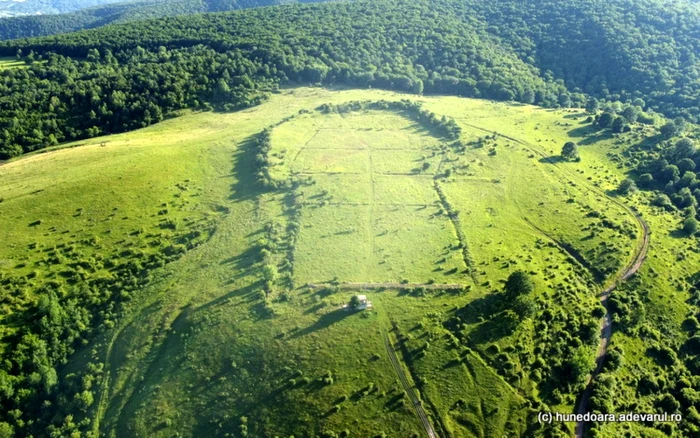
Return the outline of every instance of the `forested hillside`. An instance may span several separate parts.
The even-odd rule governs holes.
[[[342,84],[354,86],[487,97],[502,100],[536,101],[544,105],[554,105],[565,95],[579,106],[585,101],[583,95],[570,95],[563,86],[539,77],[538,71],[495,43],[478,22],[468,27],[450,11],[448,3],[413,3],[404,1],[287,6],[229,13],[170,18],[96,29],[57,37],[8,42],[0,50],[9,55],[19,51],[32,62],[43,56],[45,64],[35,62],[27,69],[6,70],[2,79],[0,105],[4,157],[13,156],[61,141],[132,129],[155,122],[175,109],[210,105],[231,110],[257,101],[260,91],[272,91],[270,84],[308,83]]]
[[[653,109],[669,114],[697,117],[700,111],[700,10],[698,2],[657,0],[616,0],[603,3],[578,0],[574,1],[520,0],[473,1],[474,8],[465,7],[466,16],[476,15],[488,24],[488,30],[515,51],[520,57],[556,79],[563,79],[569,89],[613,100],[630,101],[635,98],[644,98]]]
[[[84,9],[69,13],[46,15],[30,15],[0,19],[0,40],[35,37],[65,33],[74,31],[94,28],[110,24],[122,23],[153,18],[211,12],[217,12],[283,4],[300,3],[312,3],[325,0],[172,0],[142,0],[115,3]]]
[[[285,6],[277,8],[168,18],[111,26],[61,36],[4,42],[0,52],[8,56],[18,55],[29,63],[41,59],[50,62],[4,71],[1,87],[2,156],[6,158],[63,140],[131,129],[160,119],[152,113],[167,114],[174,109],[226,101],[229,109],[246,105],[247,99],[233,101],[227,97],[270,83],[323,83],[512,100],[548,106],[584,106],[589,96],[626,102],[641,98],[649,109],[696,121],[699,112],[700,86],[697,60],[699,8],[696,2],[634,3],[618,0],[606,3],[606,8],[592,8],[584,1],[560,3],[533,0],[526,6],[513,1],[475,2],[436,0],[421,2],[382,0],[351,3]],[[194,70],[182,65],[199,65],[203,51],[219,58],[238,59],[257,66],[246,71],[225,63]],[[163,82],[155,79],[173,66],[172,59],[181,66]],[[207,8],[229,6],[218,1]],[[150,59],[145,70],[140,66],[143,59]]]

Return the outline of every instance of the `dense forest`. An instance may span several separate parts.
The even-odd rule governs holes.
[[[404,2],[375,2],[367,4],[303,5],[147,21],[126,26],[112,26],[56,37],[8,42],[1,50],[8,54],[17,54],[33,64],[27,69],[5,70],[2,79],[0,104],[3,145],[0,152],[5,159],[62,141],[131,129],[153,123],[174,109],[212,105],[228,111],[256,102],[262,89],[268,91],[277,83],[320,83],[385,88],[418,93],[425,92],[456,94],[507,100],[515,99],[553,105],[565,97],[581,105],[583,95],[570,95],[563,86],[539,77],[536,70],[496,44],[479,26],[468,27],[437,4],[412,4]],[[46,63],[36,62],[41,55]]]
[[[27,15],[0,19],[0,40],[35,37],[58,34],[99,27],[109,24],[115,24],[162,17],[184,15],[208,12],[218,12],[281,4],[296,3],[311,3],[325,0],[181,0],[169,1],[163,0],[142,0],[107,4],[63,14],[43,15]]]
[[[226,109],[240,108],[255,101],[246,90],[270,90],[270,84],[308,83],[338,84],[518,101],[546,106],[584,106],[588,94],[601,99],[629,102],[643,97],[646,109],[697,121],[700,93],[697,58],[699,9],[696,4],[678,2],[661,8],[656,2],[632,8],[628,1],[609,2],[604,10],[590,8],[582,0],[564,4],[536,1],[529,8],[514,2],[460,2],[444,0],[416,2],[390,1],[285,6],[215,14],[174,17],[117,25],[58,36],[4,42],[0,53],[25,59],[29,69],[4,70],[1,83],[0,156],[8,158],[62,141],[131,129],[151,123],[175,109],[228,102]],[[235,63],[205,61],[202,54],[219,59],[236,59]],[[255,67],[240,70],[241,62]]]

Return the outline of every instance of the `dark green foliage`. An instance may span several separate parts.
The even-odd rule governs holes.
[[[693,217],[688,217],[690,218],[685,219],[683,223],[683,231],[690,236],[692,236],[696,234],[699,228],[699,224],[697,220]]]
[[[33,13],[29,15],[0,19],[0,40],[26,38],[58,34],[104,26],[108,24],[122,23],[155,18],[209,12],[217,12],[264,6],[268,6],[285,3],[311,3],[324,0],[162,0],[147,0],[128,2],[121,0],[87,0],[79,7],[74,7],[74,2],[61,2],[70,4],[72,12],[62,9],[55,11],[51,10],[49,15],[44,14],[40,15]],[[28,3],[38,3],[34,0]]]
[[[579,161],[580,158],[576,144],[572,142],[566,142],[562,149],[561,155],[565,160],[572,161]]]
[[[658,59],[681,57],[698,39],[690,30],[698,14],[677,4],[679,21],[669,25],[651,5],[635,8],[632,15],[623,14],[624,0],[609,2],[606,8],[594,8],[582,0],[541,5],[542,0],[478,2],[439,0],[424,2],[391,1],[285,7],[138,22],[125,26],[109,26],[81,33],[41,39],[12,41],[0,46],[0,52],[13,57],[19,49],[33,60],[50,60],[47,64],[34,62],[29,69],[7,69],[0,83],[0,134],[3,140],[0,152],[5,158],[63,141],[132,129],[153,123],[182,107],[216,107],[228,111],[257,103],[278,82],[365,85],[416,93],[444,93],[504,100],[516,100],[548,106],[583,106],[589,100],[579,93],[570,93],[555,78],[600,98],[646,104],[655,109],[695,119],[698,81],[684,80],[696,64],[672,59],[660,66]],[[599,117],[599,126],[624,130],[624,120],[633,121],[636,110],[628,106],[617,119],[609,111]],[[591,18],[597,23],[615,23],[622,38],[614,45],[605,39],[604,27],[592,34],[586,26]],[[675,51],[647,42],[644,50],[639,50],[636,34],[640,28],[679,48]],[[656,72],[660,68],[682,88],[659,91]],[[682,121],[672,122],[673,133],[682,132]],[[623,56],[632,49],[645,56]],[[536,67],[554,74],[540,77]],[[575,35],[589,35],[582,41]],[[596,109],[592,99],[588,109]]]
[[[640,187],[646,188],[650,188],[653,185],[654,181],[653,175],[650,174],[650,173],[641,174],[637,181]]]
[[[669,139],[679,134],[679,132],[676,125],[672,122],[667,122],[667,123],[663,125],[660,129],[660,133],[665,139]]]
[[[598,120],[598,125],[603,128],[608,128],[612,126],[614,119],[614,118],[613,114],[606,112],[602,114],[601,114]]]
[[[515,301],[513,305],[513,310],[518,317],[522,320],[527,319],[532,317],[536,314],[537,310],[537,305],[531,297],[525,296],[519,296]]]
[[[618,189],[618,193],[622,194],[623,195],[627,195],[635,191],[636,190],[636,186],[633,180],[629,179],[630,178],[626,178],[619,184]]]
[[[66,364],[77,349],[85,346],[98,334],[114,326],[127,302],[135,292],[150,284],[152,280],[151,272],[180,257],[188,250],[207,240],[212,233],[200,228],[213,226],[205,220],[194,228],[184,227],[169,237],[180,250],[170,251],[166,248],[147,254],[148,242],[142,242],[143,247],[133,246],[107,259],[99,255],[85,255],[95,243],[94,238],[56,246],[44,256],[45,264],[60,270],[58,279],[47,276],[30,282],[24,277],[0,276],[0,287],[7,296],[37,296],[37,302],[28,301],[21,306],[28,308],[16,314],[21,317],[22,323],[12,327],[15,336],[5,338],[2,355],[4,365],[0,371],[0,399],[5,413],[15,409],[18,415],[12,422],[22,436],[33,434],[39,435],[56,427],[52,422],[62,423],[66,415],[83,415],[95,406],[96,391],[73,381],[84,379],[97,379],[102,369],[90,364],[78,374],[68,375],[59,380],[59,370]],[[98,273],[109,272],[107,276]]]
[[[592,97],[587,100],[585,108],[587,112],[592,113],[596,113],[599,109],[600,108],[599,101],[594,97]]]
[[[625,123],[625,119],[622,117],[615,117],[611,125],[611,129],[613,133],[622,133],[626,125]]]
[[[256,147],[256,156],[255,161],[257,182],[267,189],[274,189],[278,187],[278,183],[271,178],[270,173],[270,161],[269,152],[271,149],[271,143],[270,136],[273,128],[267,128],[257,135],[254,140]]]
[[[690,158],[694,156],[696,149],[694,143],[691,139],[686,138],[682,138],[675,144],[674,151],[674,156],[676,160],[680,160]]]
[[[530,294],[534,289],[534,285],[528,274],[524,271],[519,270],[510,274],[505,284],[504,291],[507,299],[514,299],[520,296]]]
[[[139,48],[114,55],[107,50],[93,62],[79,61],[53,54],[46,65],[37,64],[27,69],[6,70],[0,79],[0,140],[0,160],[52,145],[56,140],[62,141],[95,136],[108,132],[121,132],[146,126],[160,121],[169,113],[179,108],[199,106],[201,101],[209,101],[222,110],[233,110],[258,103],[263,97],[261,88],[272,89],[275,78],[259,77],[256,84],[250,81],[249,72],[254,75],[261,67],[260,62],[253,62],[236,52],[219,53],[202,45],[169,51],[162,47],[151,53]],[[242,73],[231,78],[229,91],[224,93],[216,88],[217,83],[207,80],[209,75],[217,77],[229,71]]]

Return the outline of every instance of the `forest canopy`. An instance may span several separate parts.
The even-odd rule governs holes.
[[[64,35],[4,42],[0,47],[0,53],[26,60],[28,69],[4,69],[0,83],[0,158],[7,158],[64,141],[129,130],[153,123],[175,110],[187,107],[217,107],[226,111],[254,104],[280,84],[320,84],[392,89],[404,92],[446,94],[533,103],[548,107],[584,107],[589,97],[626,102],[642,102],[643,108],[696,121],[700,110],[700,80],[697,60],[700,13],[696,2],[634,4],[621,0],[606,3],[606,8],[595,8],[582,0],[563,3],[539,0],[486,2],[445,0],[414,2],[388,0],[384,1],[279,6],[224,13],[163,18],[109,26]]]

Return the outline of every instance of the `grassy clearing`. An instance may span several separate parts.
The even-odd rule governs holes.
[[[12,57],[0,57],[0,70],[9,69],[22,68],[26,68],[27,64],[23,61]]]
[[[62,373],[82,372],[87,362],[103,362],[107,386],[95,390],[96,402],[85,415],[100,420],[96,427],[109,436],[240,435],[245,429],[249,436],[310,436],[347,429],[354,436],[411,436],[422,432],[385,354],[382,333],[401,336],[402,357],[436,426],[456,436],[529,436],[536,433],[527,403],[548,405],[570,413],[579,387],[557,385],[554,376],[570,351],[593,354],[596,340],[579,335],[595,318],[597,284],[591,266],[609,273],[625,263],[635,239],[629,213],[604,195],[621,177],[621,169],[600,166],[607,139],[581,148],[582,164],[555,164],[536,155],[530,147],[502,136],[486,139],[494,129],[554,155],[576,127],[569,114],[468,99],[416,97],[378,91],[336,91],[304,88],[283,91],[261,106],[232,114],[191,113],[146,129],[21,159],[0,167],[0,220],[3,240],[1,272],[26,276],[36,256],[27,247],[49,248],[90,233],[101,240],[94,252],[108,258],[159,227],[161,204],[168,203],[168,216],[179,223],[205,221],[217,230],[207,240],[155,272],[154,278],[127,303],[118,327],[76,353]],[[454,117],[463,129],[464,150],[445,146],[445,139],[400,113],[377,110],[325,115],[313,110],[324,103],[402,98],[417,99],[434,112]],[[358,314],[340,309],[353,293],[334,289],[306,290],[305,282],[352,282],[461,283],[465,291],[416,290],[367,292],[378,311]],[[514,323],[504,307],[503,282],[517,268],[532,273],[538,317]],[[251,138],[272,124],[271,175],[282,180],[293,174],[305,183],[295,188],[265,192],[256,182]],[[469,275],[459,235],[463,236],[476,271]],[[669,261],[672,240],[658,240],[658,249]],[[263,292],[270,265],[277,268],[271,291]],[[680,297],[667,304],[660,295],[653,306],[680,306]],[[634,353],[630,363],[642,363],[644,355]]]

